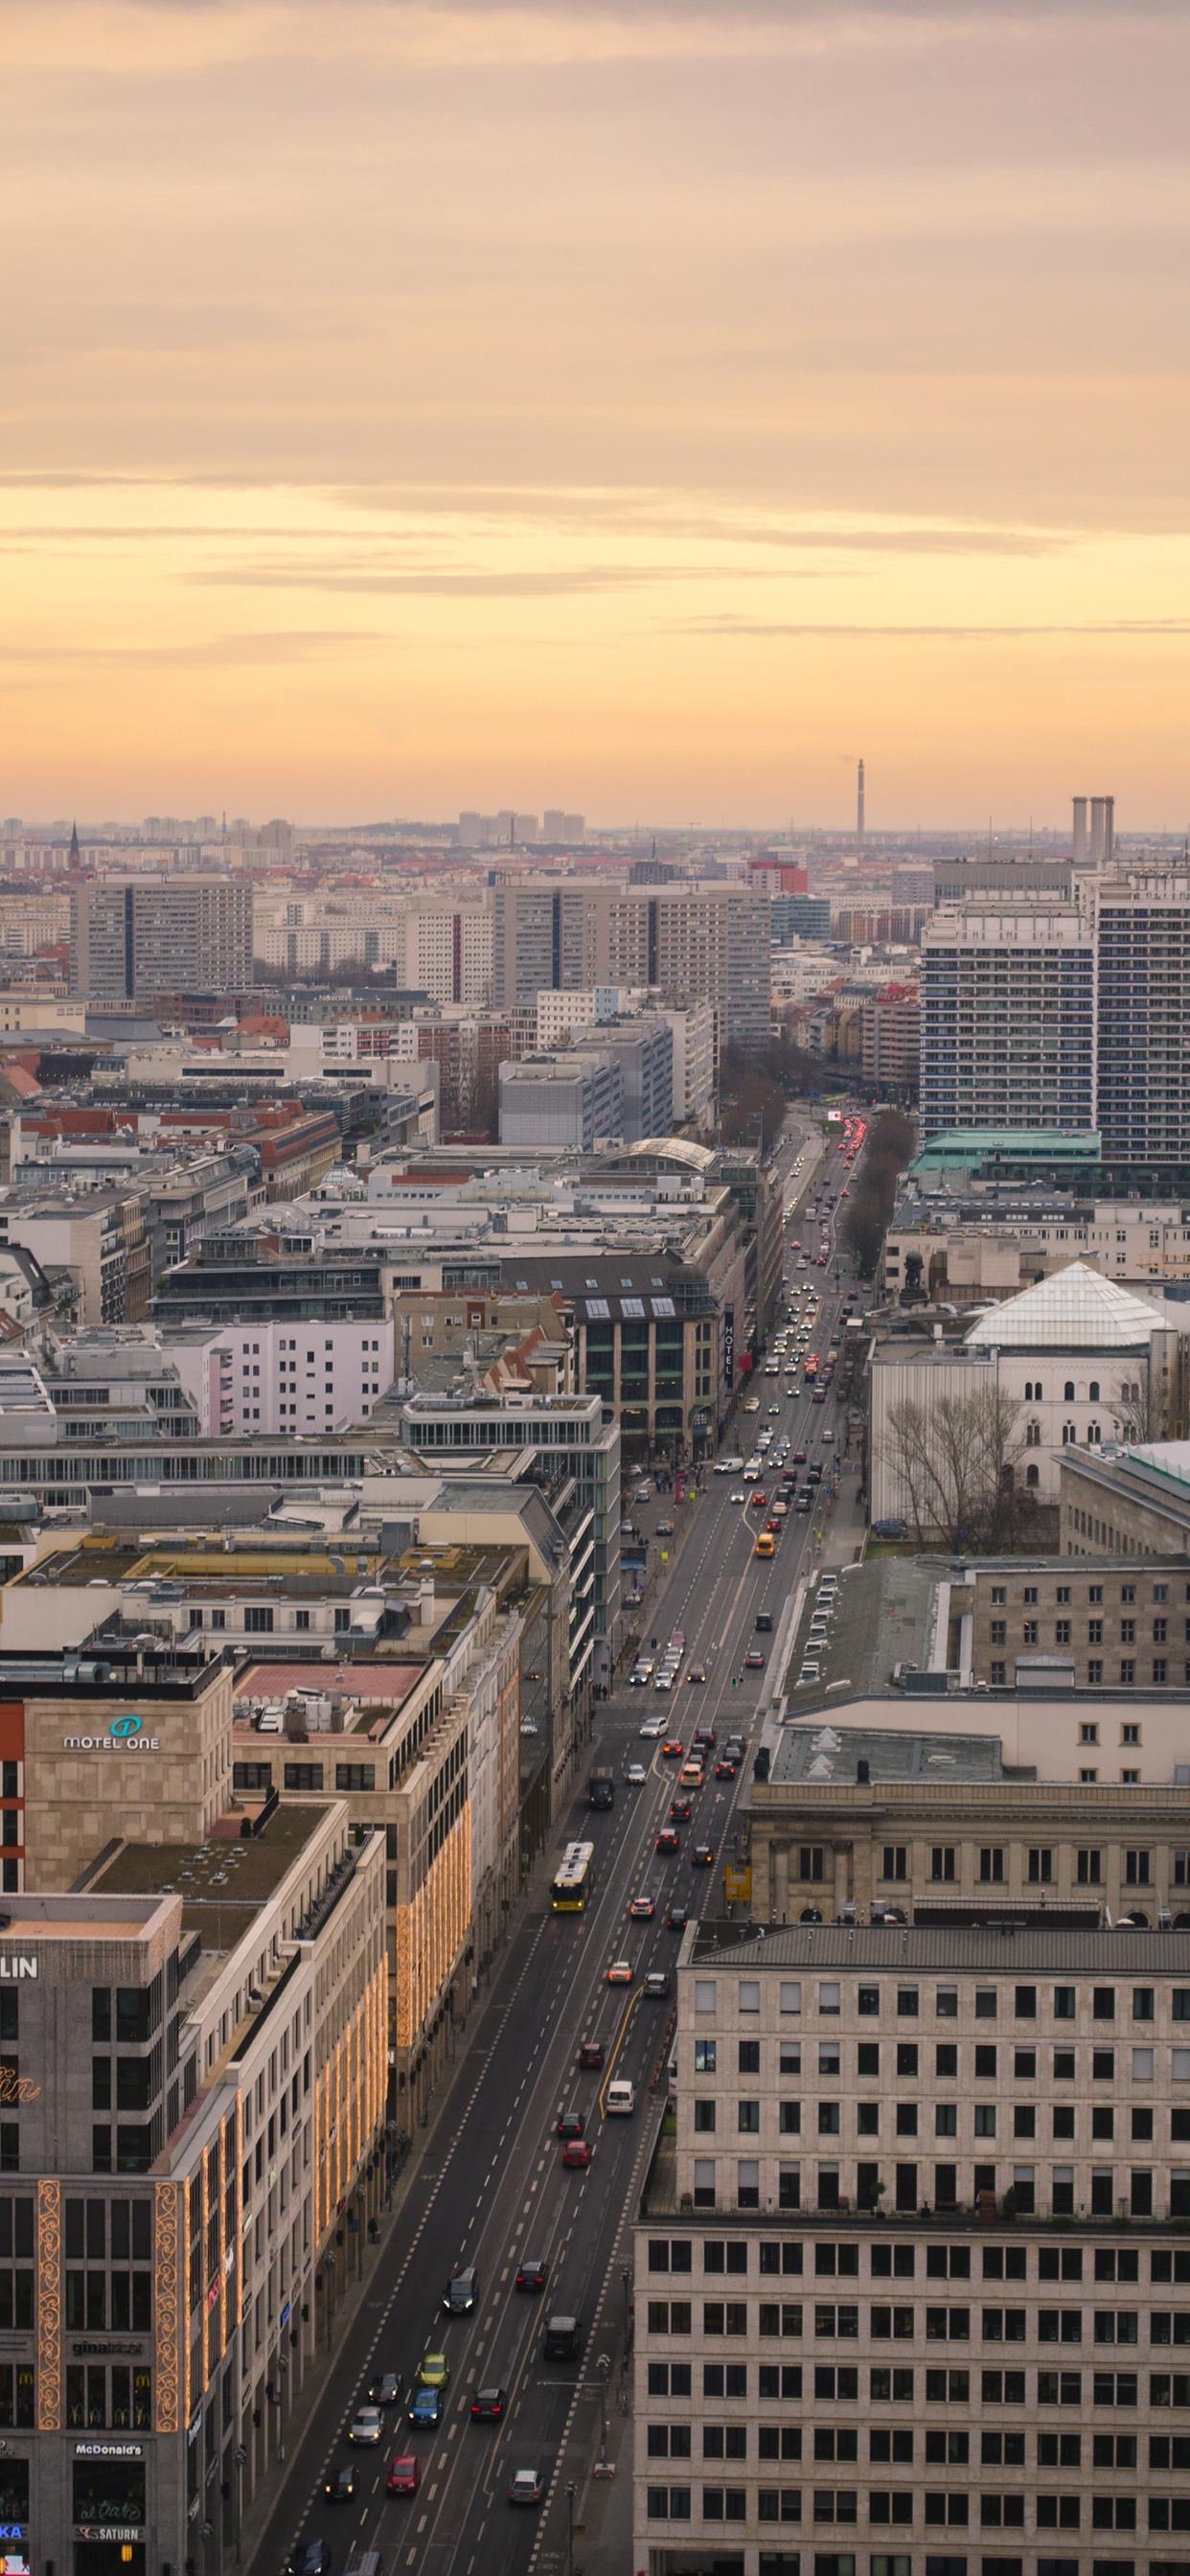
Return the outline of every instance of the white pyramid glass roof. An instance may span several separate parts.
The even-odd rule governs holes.
[[[965,1336],[966,1347],[1024,1347],[1126,1349],[1145,1343],[1157,1328],[1168,1328],[1167,1316],[1156,1306],[1081,1260],[1071,1263],[980,1317]]]

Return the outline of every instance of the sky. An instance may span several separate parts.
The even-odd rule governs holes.
[[[1186,828],[1190,656],[1190,165],[1184,148],[1190,17],[1183,0],[879,0],[231,0],[2,0],[7,142],[0,175],[0,811],[92,817],[212,811],[326,820],[561,805],[609,822],[842,825],[853,810],[855,758],[866,756],[869,825],[1067,822],[1071,793],[1114,792],[1121,829]]]

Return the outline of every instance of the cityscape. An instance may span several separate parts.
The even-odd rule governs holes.
[[[1190,2576],[1190,815],[1185,754],[1185,15],[1155,1],[837,9],[809,0],[200,0],[10,0],[11,319],[0,535],[7,562],[0,881],[0,2238],[0,2576]]]

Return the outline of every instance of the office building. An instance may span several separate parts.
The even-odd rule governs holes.
[[[197,1842],[122,1842],[70,1894],[14,1895],[5,1904],[3,2013],[6,2056],[3,2217],[10,2284],[0,2394],[8,2563],[96,2576],[229,2563],[245,2510],[283,2445],[287,2415],[330,2331],[337,2285],[374,2204],[386,2090],[383,1836],[349,1844],[346,1806],[333,1800],[314,1807],[247,1806]],[[122,1776],[128,1752],[107,1765]]]
[[[987,899],[965,908],[942,906],[925,926],[921,965],[920,1119],[923,1140],[953,1128],[1093,1128],[1095,1124],[1095,950],[1092,929],[1078,909],[1057,904],[1022,907]]]
[[[706,1920],[686,1931],[678,1973],[675,2136],[658,2139],[635,2234],[635,2566],[655,2576],[701,2568],[723,2576],[881,2576],[1169,2576],[1186,2565],[1190,2507],[1185,2471],[1190,2375],[1179,2367],[1190,2266],[1190,2044],[1190,1971],[1180,1933],[1014,1926],[875,1929],[820,1925],[771,1929]]]
[[[1097,1114],[1107,1162],[1190,1176],[1190,1081],[1186,1078],[1190,1038],[1190,878],[1184,873],[1130,875],[1124,881],[1100,881],[1093,896],[1098,968]]]
[[[623,1073],[619,1058],[601,1048],[568,1049],[557,1054],[532,1053],[517,1061],[505,1061],[499,1068],[499,1143],[529,1152],[559,1150],[587,1154],[624,1136]]]
[[[707,1000],[717,1007],[724,1044],[758,1042],[769,1034],[770,896],[751,887],[692,879],[661,886],[625,886],[539,879],[498,883],[493,891],[493,1002],[499,1007],[533,1000],[544,990],[614,985],[653,989],[679,1005]]]
[[[240,989],[251,982],[253,961],[252,888],[238,878],[176,874],[164,879],[92,880],[71,888],[70,990],[98,1006],[156,992]]]

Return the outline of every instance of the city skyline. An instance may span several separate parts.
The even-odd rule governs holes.
[[[1189,194],[1177,118],[1190,40],[1182,12],[1154,5],[835,12],[755,0],[724,6],[341,6],[38,7],[5,13],[12,113],[10,385],[0,536],[8,561],[0,675],[11,700],[5,802],[15,812],[239,811],[447,816],[527,791],[598,817],[766,827],[790,815],[844,832],[855,819],[855,761],[867,759],[869,833],[985,816],[1064,827],[1070,793],[1107,779],[1129,830],[1184,829],[1185,454],[1174,326]]]

